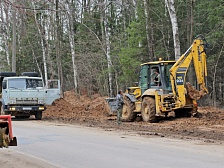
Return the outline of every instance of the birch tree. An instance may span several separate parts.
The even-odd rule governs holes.
[[[174,4],[174,0],[165,0],[165,3],[168,10],[172,26],[173,36],[174,45],[175,55],[175,60],[178,60],[179,59],[181,55],[180,54],[180,46],[179,33],[178,26],[177,17]]]
[[[111,97],[113,92],[112,85],[112,74],[111,70],[112,68],[112,64],[110,52],[111,48],[110,50],[110,29],[108,20],[109,12],[108,6],[107,6],[109,1],[108,0],[104,0],[104,5],[105,3],[104,7],[105,7],[102,17],[101,17],[104,29],[101,30],[104,30],[104,33],[101,34],[105,35],[105,39],[106,53],[107,62],[108,70],[109,89],[109,96]]]
[[[9,19],[10,15],[10,6],[6,6],[4,2],[1,2],[1,34],[3,35],[3,39],[2,39],[5,46],[5,51],[4,49],[6,56],[6,61],[8,66],[12,65],[10,63],[9,44],[8,46],[10,39],[10,17]]]
[[[48,76],[47,69],[46,54],[44,43],[44,38],[45,38],[42,32],[41,25],[42,23],[43,25],[42,20],[42,18],[40,24],[39,23],[37,17],[36,11],[35,9],[35,5],[33,1],[32,4],[32,5],[34,9],[34,17],[35,21],[40,37],[40,39],[42,51],[43,60],[44,68],[45,84],[45,86],[47,86]]]
[[[74,25],[73,23],[74,19],[74,14],[73,16],[74,10],[72,8],[72,2],[68,2],[70,3],[66,3],[65,5],[67,13],[67,21],[66,19],[67,23],[69,36],[70,50],[71,50],[72,62],[72,66],[74,78],[74,87],[76,95],[78,92],[78,82],[77,77],[78,79],[77,72],[77,68],[75,60],[76,56],[75,51],[75,44],[74,35],[75,37],[74,30]]]

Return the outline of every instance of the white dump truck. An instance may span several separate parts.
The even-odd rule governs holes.
[[[8,115],[14,116],[17,118],[29,118],[33,114],[37,120],[42,120],[42,112],[46,109],[46,105],[50,105],[56,99],[60,98],[60,84],[59,80],[51,80],[47,82],[49,86],[45,86],[42,78],[37,76],[39,75],[35,72],[25,72],[20,76],[16,76],[16,73],[12,72],[0,72],[0,77],[1,79],[0,84],[1,92],[0,90],[1,96],[0,106],[1,108],[1,115]]]

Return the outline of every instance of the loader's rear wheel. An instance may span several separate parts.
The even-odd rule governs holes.
[[[134,112],[135,106],[136,105],[132,102],[131,102],[129,98],[125,97],[124,98],[124,103],[122,111],[122,116],[121,120],[125,122],[130,122],[134,121],[137,115],[138,114]]]
[[[42,118],[42,111],[37,111],[35,115],[35,119],[37,120],[41,120]]]
[[[142,108],[141,113],[143,121],[153,123],[153,122],[157,122],[157,120],[155,114],[156,114],[155,99],[151,97],[144,97],[142,104]]]

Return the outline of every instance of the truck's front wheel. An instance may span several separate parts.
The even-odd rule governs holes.
[[[42,118],[42,111],[37,111],[35,115],[35,119],[37,120],[41,120]]]
[[[142,104],[142,108],[141,113],[143,121],[147,122],[151,122],[152,123],[157,121],[155,114],[156,114],[155,99],[151,97],[144,97]]]

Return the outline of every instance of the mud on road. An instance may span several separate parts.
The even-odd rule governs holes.
[[[56,100],[52,105],[47,107],[47,110],[43,114],[43,120],[73,124],[78,124],[87,126],[92,127],[97,127],[102,128],[109,131],[112,130],[122,129],[124,131],[132,133],[139,134],[145,136],[157,136],[174,138],[183,139],[197,139],[212,143],[224,141],[224,110],[218,109],[211,107],[199,107],[199,111],[200,117],[196,118],[193,117],[189,118],[168,118],[160,120],[158,123],[150,123],[142,122],[139,118],[134,122],[123,122],[119,128],[118,127],[116,121],[116,116],[109,113],[108,105],[105,100],[106,97],[102,97],[97,94],[94,95],[90,98],[86,95],[78,97],[75,96],[73,91],[69,91],[64,94],[64,98]]]

